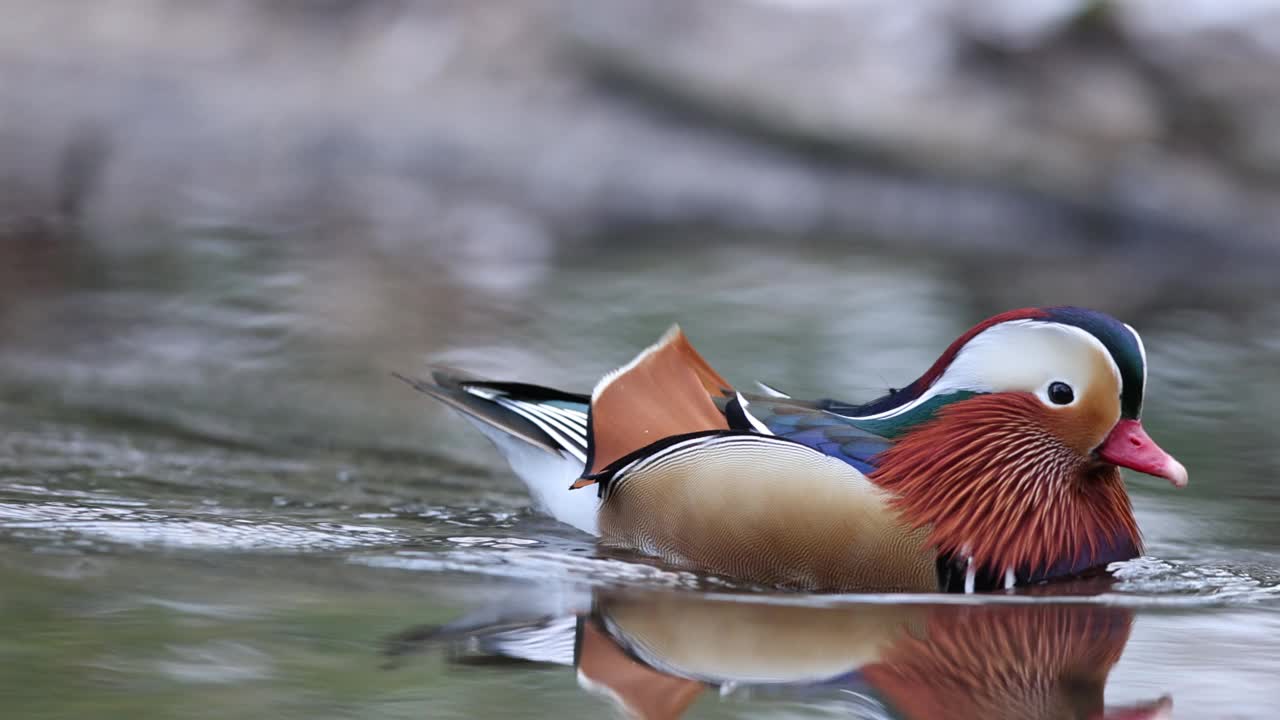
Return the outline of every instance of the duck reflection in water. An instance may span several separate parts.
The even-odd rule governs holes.
[[[457,663],[520,662],[552,663],[575,667],[580,686],[614,702],[629,716],[643,719],[680,718],[708,690],[755,700],[799,701],[837,711],[846,717],[921,720],[936,718],[1126,720],[1171,718],[1172,701],[1166,697],[1142,705],[1107,709],[1103,700],[1105,682],[1128,640],[1134,614],[1122,608],[1075,604],[928,605],[852,605],[813,607],[740,597],[725,599],[687,593],[601,593],[596,594],[590,611],[575,616],[547,617],[522,622],[490,616],[480,623],[462,620],[443,627],[410,630],[396,639],[388,652],[397,656],[424,645],[446,644]]]

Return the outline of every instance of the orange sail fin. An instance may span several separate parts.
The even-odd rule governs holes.
[[[676,435],[701,431],[729,429],[725,417],[712,400],[711,394],[720,395],[733,392],[731,387],[696,351],[678,326],[673,326],[656,344],[646,349],[627,365],[607,375],[597,384],[591,399],[588,463],[584,477],[574,487],[590,484],[590,476],[600,472],[619,459],[662,439]]]

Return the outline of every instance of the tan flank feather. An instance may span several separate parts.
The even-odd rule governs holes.
[[[580,487],[608,477],[598,517],[601,542],[607,545],[639,550],[672,563],[763,584],[810,589],[870,589],[934,590],[937,586],[933,553],[923,542],[928,530],[908,528],[888,505],[891,498],[850,465],[796,442],[749,433],[729,433],[728,423],[707,392],[728,390],[728,384],[704,362],[677,327],[673,327],[659,342],[599,382],[591,399],[589,470],[573,487]],[[726,435],[699,437],[660,447],[653,444],[676,436],[719,430]],[[636,462],[620,468],[610,466],[635,453]]]

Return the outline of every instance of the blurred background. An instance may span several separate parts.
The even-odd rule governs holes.
[[[365,644],[422,618],[398,617],[420,606],[445,617],[471,594],[433,595],[492,571],[493,555],[472,551],[514,533],[546,550],[587,551],[582,539],[529,513],[525,492],[478,435],[389,376],[441,361],[493,376],[584,390],[677,320],[724,375],[745,386],[758,377],[797,395],[866,399],[911,381],[960,332],[991,313],[1033,304],[1081,304],[1111,312],[1143,332],[1151,360],[1146,426],[1192,473],[1184,494],[1138,480],[1132,490],[1157,568],[1140,591],[1210,595],[1272,591],[1280,581],[1280,425],[1280,4],[1270,0],[915,0],[277,0],[0,2],[0,571],[6,574],[0,616],[23,630],[0,648],[0,684],[27,689],[24,708],[57,716],[75,704],[49,688],[75,687],[86,706],[125,717],[186,712],[189,686],[238,688],[302,663],[315,690],[354,665],[369,667],[342,702],[395,716],[363,694],[371,687],[419,698],[404,675],[388,681]],[[1155,618],[1148,650],[1200,679],[1190,692],[1208,707],[1247,695],[1256,709],[1277,701],[1273,665],[1229,629],[1258,619]],[[405,576],[382,570],[403,552],[455,553],[461,536],[469,554]],[[1138,700],[1172,689],[1141,673],[1120,694]],[[263,694],[252,700],[302,715],[328,706]],[[554,552],[528,573],[578,573]],[[310,618],[311,625],[252,624],[275,613]],[[1182,649],[1175,639],[1195,631],[1217,639]]]
[[[110,407],[236,435],[421,445],[423,414],[384,374],[414,368],[430,353],[462,348],[476,368],[583,388],[672,320],[684,320],[700,342],[739,344],[733,376],[771,375],[804,391],[868,395],[910,379],[952,335],[991,312],[1036,303],[1083,303],[1113,312],[1148,332],[1196,332],[1160,347],[1162,356],[1205,342],[1224,365],[1243,345],[1273,341],[1280,248],[1280,9],[1268,0],[963,2],[862,0],[415,2],[376,0],[187,3],[152,0],[6,4],[0,34],[0,318],[5,376],[52,385],[64,400]],[[285,405],[321,425],[254,423],[252,415]],[[341,425],[332,407],[359,416],[361,430]],[[1231,394],[1231,403],[1252,402],[1265,388]],[[780,331],[799,335],[790,347],[772,341]]]

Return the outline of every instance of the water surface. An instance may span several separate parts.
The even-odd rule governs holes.
[[[196,226],[76,235],[47,250],[14,255],[22,271],[0,291],[0,615],[0,685],[14,717],[592,717],[618,711],[701,717],[928,717],[937,706],[980,717],[1186,717],[1270,717],[1280,700],[1279,425],[1280,291],[1199,273],[1194,297],[1172,292],[1168,280],[1193,271],[1168,258],[1159,282],[1115,283],[1116,274],[1139,278],[1147,258],[1102,274],[1064,273],[1069,260],[918,258],[817,240],[799,247],[691,236],[641,246],[619,243],[506,256],[416,248],[412,243],[347,245],[331,234]],[[678,320],[712,362],[737,383],[761,378],[796,394],[865,398],[911,380],[956,335],[984,316],[1015,305],[1082,303],[1112,311],[1143,331],[1152,366],[1145,422],[1155,438],[1188,465],[1192,486],[1180,492],[1147,478],[1129,478],[1148,556],[1114,567],[1115,582],[991,597],[778,595],[597,550],[589,538],[532,512],[520,484],[471,428],[388,376],[440,360],[492,375],[582,390]]]

